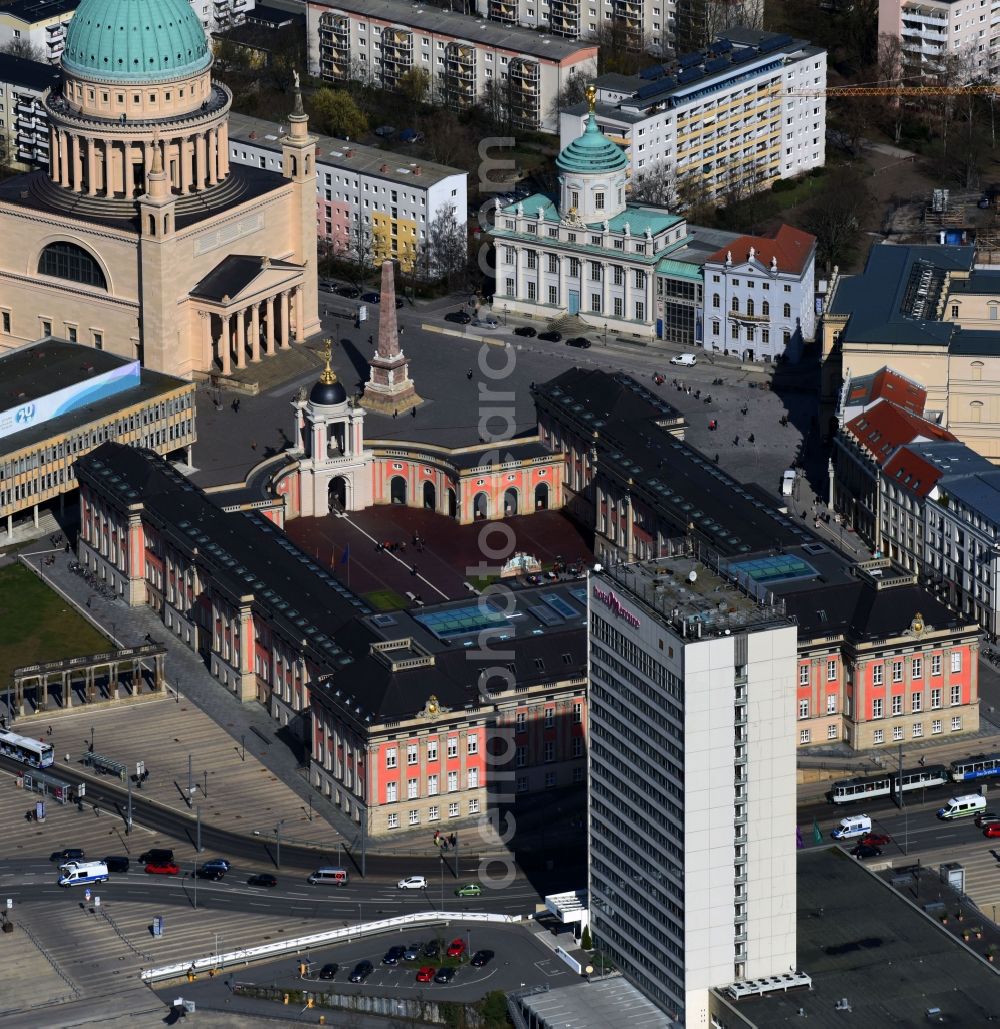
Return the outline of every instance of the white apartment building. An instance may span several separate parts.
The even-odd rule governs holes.
[[[796,964],[796,812],[795,721],[796,628],[781,609],[728,589],[714,572],[687,554],[686,546],[678,540],[670,558],[616,566],[591,575],[588,582],[590,674],[589,779],[589,878],[590,926],[595,943],[637,987],[681,1026],[707,1026],[710,989],[788,971]]]
[[[821,91],[826,87],[826,51],[785,35],[747,30],[731,30],[725,39],[716,39],[708,50],[681,56],[677,61],[649,69],[640,76],[599,76],[596,113],[601,130],[627,151],[629,176],[635,181],[649,174],[667,173],[677,185],[688,183],[714,198],[734,189],[766,189],[777,179],[789,178],[825,163],[826,101]],[[563,147],[581,134],[588,111],[585,102],[561,111],[560,136]]]
[[[900,39],[904,55],[907,74],[935,75],[941,70],[943,58],[957,57],[967,80],[997,73],[1000,62],[1000,0],[879,0],[878,31]]]
[[[307,37],[310,74],[331,81],[357,80],[373,81],[392,91],[404,74],[414,67],[428,73],[431,94],[451,108],[465,108],[481,102],[486,88],[498,82],[502,88],[500,96],[516,128],[557,132],[556,97],[572,74],[597,75],[597,47],[511,25],[485,20],[434,7],[422,7],[397,0],[309,0],[307,7]]]
[[[424,249],[428,228],[443,210],[452,208],[458,226],[467,225],[467,172],[458,169],[422,161],[413,161],[394,153],[318,135],[316,147],[317,233],[335,252],[358,257],[368,250],[374,265],[386,259],[399,259],[403,271],[410,271]],[[229,118],[230,162],[281,171],[281,138],[288,131],[286,126],[234,113]]]
[[[25,170],[35,167],[47,168],[49,160],[49,121],[42,99],[52,90],[60,90],[61,72],[48,64],[0,53],[0,134],[3,138],[6,162],[9,166]]]
[[[744,361],[773,361],[783,356],[796,361],[800,357],[803,343],[814,339],[816,323],[815,304],[815,265],[816,237],[783,224],[773,236],[743,236],[711,256],[704,265],[704,310],[705,348],[718,352],[736,353]]]
[[[16,41],[28,43],[41,60],[57,65],[62,54],[67,28],[81,0],[16,0],[11,4],[0,8],[0,49]],[[190,0],[192,7],[207,32],[221,31],[241,23],[247,12],[254,8],[256,0]]]

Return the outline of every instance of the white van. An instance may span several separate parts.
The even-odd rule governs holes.
[[[986,809],[986,798],[978,794],[968,794],[949,799],[946,805],[938,810],[937,817],[944,820],[974,815]]]
[[[308,877],[309,884],[324,884],[338,886],[343,886],[348,884],[349,878],[348,870],[341,868],[326,867],[318,869]]]
[[[831,834],[834,839],[847,839],[868,834],[872,828],[872,820],[867,814],[843,817],[838,825]]]
[[[91,861],[89,862],[70,862],[60,866],[60,877],[57,884],[64,887],[107,881],[110,877],[107,863],[103,861]]]
[[[792,496],[796,476],[796,472],[792,469],[788,469],[783,473],[781,487],[781,496]]]

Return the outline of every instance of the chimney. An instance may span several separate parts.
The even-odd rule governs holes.
[[[418,165],[414,168],[413,175],[418,176],[422,174],[422,167]]]
[[[248,136],[249,139],[253,140],[257,138],[257,134],[255,130],[251,130]]]

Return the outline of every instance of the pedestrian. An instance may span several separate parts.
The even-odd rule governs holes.
[[[251,449],[255,452],[257,448],[257,444],[255,440],[254,439],[252,442],[251,440]]]
[[[470,382],[473,378],[473,370],[470,368],[467,372],[467,378]]]
[[[394,409],[393,414],[393,419],[396,419],[398,416],[398,409]]]
[[[717,452],[714,457],[715,464],[719,464],[720,456]]]
[[[417,574],[417,566],[414,564],[415,565],[411,566],[410,574],[415,577]]]
[[[740,438],[739,435],[736,435],[733,442],[735,446],[739,447],[739,442]]]
[[[96,804],[93,809],[95,814],[94,815],[99,817],[100,813],[100,809]]]
[[[411,418],[415,418],[416,416],[416,407],[412,407],[414,408],[411,408]]]
[[[926,758],[922,755],[919,759],[918,763],[920,767],[924,767],[926,763]]]
[[[748,438],[748,442],[752,445],[755,444],[755,434],[751,433]]]
[[[52,727],[50,724],[47,728],[46,733],[47,736],[51,737],[53,733]]]

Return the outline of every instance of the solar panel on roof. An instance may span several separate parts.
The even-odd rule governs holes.
[[[728,57],[719,57],[707,62],[705,66],[705,73],[708,74],[716,72],[730,67],[731,62]]]
[[[723,38],[724,39],[719,39],[713,44],[713,48],[716,53],[722,54],[731,52],[733,48],[731,41]]]
[[[687,69],[695,65],[701,64],[703,60],[703,54],[696,52],[683,55],[678,58],[678,64],[680,68]]]
[[[704,71],[699,67],[693,67],[681,71],[678,77],[678,82],[683,85],[704,77]]]
[[[640,87],[636,94],[636,98],[642,100],[659,93],[663,87],[660,82],[656,82]]]
[[[643,69],[639,73],[639,77],[645,80],[650,81],[654,80],[662,76],[664,70],[661,65],[657,65]]]
[[[757,52],[751,48],[746,48],[741,50],[734,52],[732,59],[732,64],[742,64],[754,59],[758,56]]]

